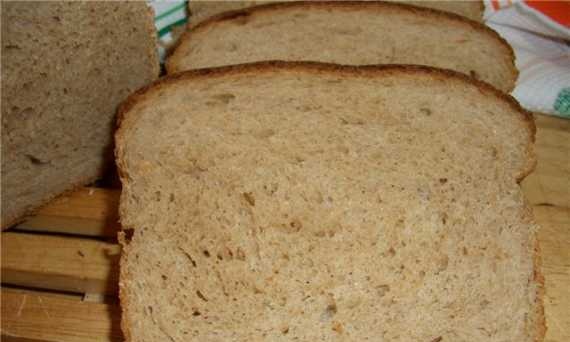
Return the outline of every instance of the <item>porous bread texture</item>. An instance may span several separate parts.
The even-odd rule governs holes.
[[[158,77],[159,68],[152,10],[143,2],[63,2],[11,2],[2,2],[2,97],[1,101],[2,121],[2,204],[1,227],[7,228],[55,196],[96,179],[112,160],[112,141],[117,105],[134,91]]]
[[[494,31],[484,25],[453,14],[401,4],[374,2],[315,1],[301,2],[277,3],[253,7],[242,11],[230,12],[209,19],[183,34],[176,49],[167,61],[167,72],[173,73],[185,70],[270,60],[313,61],[355,65],[388,64],[418,64],[455,70],[489,83],[505,92],[510,92],[514,87],[518,73],[514,64],[514,55],[510,46]]]
[[[482,83],[453,72],[412,66],[355,67],[309,63],[268,62],[255,64],[193,71],[169,77],[133,95],[123,106],[116,151],[123,187],[120,209],[122,225],[133,234],[122,243],[120,294],[123,311],[122,326],[128,341],[326,341],[334,339],[349,341],[542,341],[543,330],[540,271],[535,261],[536,227],[517,183],[534,167],[533,119],[511,98]]]
[[[191,15],[189,23],[189,27],[193,27],[208,18],[226,11],[236,10],[248,8],[256,5],[279,2],[285,1],[229,1],[207,0],[195,0],[189,1],[188,6]],[[449,12],[461,15],[475,21],[482,21],[484,6],[482,1],[394,1],[396,2],[435,9]]]

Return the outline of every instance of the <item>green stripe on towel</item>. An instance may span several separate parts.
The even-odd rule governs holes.
[[[158,31],[158,34],[159,38],[169,33],[170,32],[172,27],[174,26],[178,26],[186,23],[187,22],[187,18],[184,18],[172,23]]]
[[[180,5],[174,7],[155,17],[155,21],[157,21],[164,18],[173,13],[181,9],[183,9],[186,7],[186,3],[185,2],[181,4],[178,4]]]

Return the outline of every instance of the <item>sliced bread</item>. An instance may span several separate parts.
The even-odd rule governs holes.
[[[1,179],[2,201],[1,228],[7,228],[55,196],[96,179],[112,159],[112,136],[117,105],[133,91],[156,78],[159,70],[152,10],[143,2],[73,2],[61,1],[27,2],[3,1],[1,5],[2,61],[2,96],[1,100],[2,122],[2,154]]]
[[[384,64],[418,64],[450,69],[462,72],[485,81],[506,92],[513,90],[517,76],[512,49],[497,33],[485,26],[456,15],[430,9],[393,3],[371,2],[349,2],[339,1],[323,2],[311,1],[268,4],[219,15],[207,20],[185,33],[179,40],[179,44],[167,62],[167,71],[173,73],[184,70],[244,63],[266,60],[315,61],[355,65]]]
[[[226,11],[243,9],[257,5],[269,3],[282,2],[284,1],[230,1],[208,0],[191,0],[188,5],[191,14],[189,26],[193,27],[208,18]],[[396,2],[431,8],[449,12],[461,15],[475,21],[482,21],[484,6],[482,1],[427,1],[394,1]]]
[[[534,168],[534,121],[511,97],[459,73],[415,66],[377,66],[357,67],[310,63],[267,62],[254,64],[191,71],[168,77],[136,93],[123,105],[117,139],[116,156],[123,185],[120,213],[123,226],[120,295],[123,312],[122,324],[127,341],[366,341],[505,341],[536,342],[543,338],[542,287],[533,219],[517,183]]]

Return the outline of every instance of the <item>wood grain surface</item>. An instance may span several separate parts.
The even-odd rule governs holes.
[[[72,193],[62,196],[58,198],[48,205],[40,209],[37,214],[17,226],[18,230],[50,232],[58,232],[90,236],[102,236],[115,237],[119,227],[118,216],[118,207],[120,190],[116,189],[92,188],[82,188]]]
[[[123,340],[120,328],[120,309],[117,303],[112,304],[87,302],[69,295],[60,295],[36,291],[11,289],[3,288],[1,293],[2,297],[2,341],[8,342],[13,341],[53,341],[84,342],[119,341]]]
[[[116,290],[118,245],[92,237],[113,237],[118,229],[117,216],[118,190],[86,188],[62,197],[40,210],[36,215],[20,225],[16,231],[2,233],[2,281],[7,284],[54,290],[65,290],[87,295],[82,297],[27,290],[2,289],[2,341],[120,341],[119,320],[119,309],[117,304],[99,303]],[[538,164],[535,172],[522,182],[522,188],[533,208],[537,223],[542,227],[538,235],[541,246],[546,289],[545,312],[548,329],[545,342],[570,342],[570,121],[548,116],[536,115]],[[38,234],[45,231],[80,235],[89,237]]]
[[[71,237],[21,233],[20,232],[3,232],[1,244],[2,266],[1,270],[2,282],[21,286],[82,293],[116,293],[118,281],[118,262],[121,250],[117,244],[90,239]]]

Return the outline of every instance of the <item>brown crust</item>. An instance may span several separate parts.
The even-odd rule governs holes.
[[[544,341],[547,329],[544,307],[545,287],[545,281],[544,277],[542,273],[542,257],[540,245],[538,238],[537,239],[535,235],[535,242],[533,252],[533,265],[534,269],[533,274],[533,279],[537,285],[536,292],[536,329],[535,342],[542,342]]]
[[[155,79],[159,77],[161,71],[160,60],[157,47],[158,45],[158,35],[154,23],[154,10],[150,6],[146,6],[147,25],[145,27],[150,40],[153,44],[150,44],[150,48],[147,52],[151,58],[153,65],[152,77]]]
[[[126,264],[126,250],[128,249],[128,245],[126,241],[124,232],[125,228],[122,228],[122,230],[118,232],[117,238],[119,243],[121,247],[121,256],[119,266],[119,271],[120,275],[119,279],[119,290],[118,294],[121,310],[122,310],[120,323],[121,329],[123,333],[125,342],[129,342],[132,341],[132,335],[130,329],[131,324],[128,321],[128,315],[125,313],[129,310],[129,305],[125,305],[128,301],[128,291],[123,286],[121,280],[127,277],[124,265]]]
[[[532,259],[532,274],[529,275],[529,283],[534,281],[535,287],[534,299],[535,298],[534,312],[527,317],[527,327],[533,331],[531,336],[533,342],[544,342],[547,328],[544,309],[545,287],[545,280],[542,271],[542,255],[540,246],[540,242],[538,238],[538,231],[540,227],[538,229],[529,231],[530,236],[529,247],[531,249]],[[523,221],[531,226],[537,227],[532,207],[525,197],[522,212]],[[523,191],[522,190],[519,186],[519,191]]]
[[[481,20],[485,19],[483,18],[485,9],[485,7],[484,0],[478,0],[480,11]]]
[[[514,88],[518,73],[514,63],[515,57],[512,47],[495,31],[483,24],[453,13],[441,11],[435,9],[399,3],[376,1],[296,1],[294,2],[279,2],[259,5],[239,10],[225,12],[211,17],[201,22],[181,35],[173,50],[173,54],[169,56],[166,62],[166,68],[169,73],[179,72],[173,65],[177,60],[176,51],[179,46],[191,40],[193,34],[221,22],[233,20],[240,17],[246,17],[255,14],[283,9],[296,8],[300,7],[307,8],[315,7],[320,8],[340,8],[352,10],[362,9],[364,7],[375,10],[397,9],[405,12],[409,12],[419,15],[423,17],[428,16],[438,17],[438,21],[446,21],[469,26],[475,30],[491,37],[499,43],[506,51],[509,56],[512,82],[511,80],[510,91]]]
[[[286,71],[295,71],[326,73],[334,72],[347,75],[355,75],[361,77],[367,77],[380,74],[391,74],[396,73],[409,74],[414,73],[428,75],[440,79],[454,80],[471,84],[484,94],[498,98],[508,103],[511,108],[520,114],[528,129],[529,141],[527,148],[528,163],[526,168],[515,177],[518,183],[534,170],[536,163],[536,158],[533,151],[533,144],[535,140],[536,129],[533,114],[523,109],[513,97],[498,90],[485,82],[474,79],[462,73],[450,70],[416,65],[397,65],[393,64],[356,66],[314,62],[264,61],[258,62],[211,68],[191,70],[182,72],[164,77],[138,90],[119,106],[117,124],[119,128],[116,133],[116,139],[120,139],[125,114],[138,102],[143,100],[146,95],[159,89],[169,84],[188,79],[208,78],[250,73]],[[119,171],[122,180],[124,171],[119,167]]]
[[[530,246],[532,254],[532,259],[533,265],[532,272],[529,276],[529,284],[532,280],[535,285],[535,302],[533,315],[526,318],[530,320],[527,325],[527,326],[532,329],[533,335],[532,336],[534,342],[543,342],[545,338],[547,328],[546,323],[544,307],[545,287],[545,280],[542,271],[542,255],[537,230],[533,230],[529,232],[530,234]],[[524,221],[531,226],[537,226],[535,221],[532,206],[525,198],[522,216]],[[522,191],[520,187],[518,191]]]

